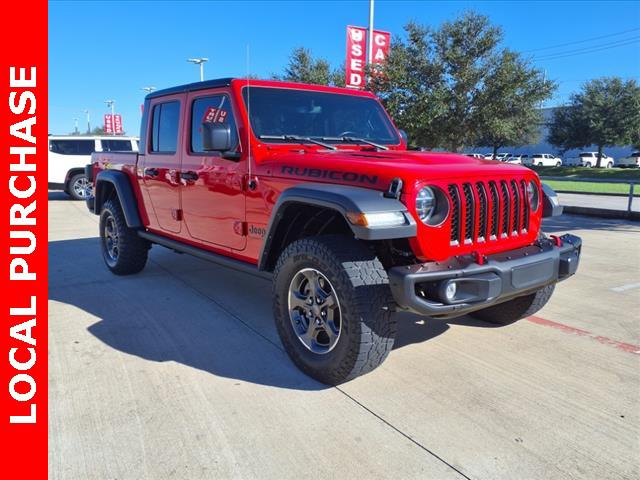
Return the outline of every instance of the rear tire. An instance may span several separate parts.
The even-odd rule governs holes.
[[[101,211],[99,226],[101,252],[106,265],[116,275],[126,275],[138,273],[145,267],[151,243],[138,236],[137,231],[127,226],[123,211],[117,199],[109,199],[104,204]]]
[[[613,168],[613,164],[612,162],[608,162],[606,168],[610,169]]]
[[[532,315],[544,307],[551,297],[555,288],[555,284],[551,284],[531,294],[524,296],[471,313],[470,316],[491,323],[503,325],[507,325],[521,319]]]
[[[541,162],[540,162],[536,165],[539,167],[543,167],[543,163]]]
[[[92,186],[88,179],[83,173],[79,173],[72,176],[67,185],[66,192],[75,200],[85,200],[92,195]]]
[[[560,162],[556,162],[556,165],[554,166],[559,167],[563,164]]]
[[[374,253],[364,243],[339,235],[303,238],[290,244],[281,255],[275,268],[273,286],[274,298],[273,309],[276,326],[285,349],[292,360],[304,373],[325,384],[336,385],[372,371],[384,361],[392,348],[396,333],[396,320],[392,312],[394,306],[386,271]],[[314,292],[319,292],[320,302],[314,303]],[[332,297],[326,310],[321,311],[328,297]]]

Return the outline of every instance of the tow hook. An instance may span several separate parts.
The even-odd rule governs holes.
[[[559,236],[553,235],[549,235],[549,236],[554,242],[556,247],[561,247],[563,244],[562,240]]]
[[[485,256],[480,254],[480,253],[476,251],[472,254],[474,257],[475,263],[477,263],[479,265],[484,265],[486,262],[486,258]]]

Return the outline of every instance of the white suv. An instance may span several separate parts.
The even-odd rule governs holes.
[[[522,164],[529,166],[554,166],[558,167],[562,165],[562,159],[551,154],[534,154],[530,156],[522,159]]]
[[[49,188],[55,190],[63,190],[73,198],[77,200],[82,200],[92,195],[91,186],[84,174],[84,167],[91,162],[91,154],[95,152],[118,151],[138,151],[138,139],[134,137],[110,136],[49,136],[48,171]]]

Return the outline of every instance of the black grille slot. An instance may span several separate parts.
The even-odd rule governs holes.
[[[460,198],[457,186],[452,184],[448,186],[448,191],[451,198],[452,203],[451,222],[451,227],[450,240],[452,244],[458,244],[460,241]]]
[[[526,182],[523,179],[521,182],[521,186],[523,194],[524,211],[523,218],[522,231],[529,231],[529,215],[530,207],[528,197]]]
[[[501,188],[502,204],[502,225],[501,232],[504,236],[508,236],[509,232],[509,227],[510,209],[511,205],[510,198],[506,181],[500,181]]]
[[[465,242],[472,242],[474,238],[474,221],[475,205],[473,193],[470,184],[466,183],[463,186],[463,190],[465,205]]]
[[[478,240],[482,240],[486,239],[487,231],[487,211],[488,201],[486,192],[484,184],[480,182],[476,182],[476,188],[479,199],[479,213],[478,236]]]
[[[511,180],[511,185],[514,199],[513,203],[512,224],[512,232],[519,233],[521,228],[520,224],[521,216],[521,201],[520,194],[516,180]]]
[[[492,221],[491,226],[491,238],[498,238],[499,219],[500,205],[498,190],[495,182],[491,181],[489,184],[492,206],[491,217]]]

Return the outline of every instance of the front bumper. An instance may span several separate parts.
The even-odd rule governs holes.
[[[515,250],[481,258],[474,256],[455,257],[445,262],[435,262],[390,268],[388,273],[390,285],[395,301],[401,309],[436,318],[450,318],[460,316],[523,295],[531,293],[545,286],[565,279],[574,274],[578,267],[582,243],[580,237],[567,234],[560,237],[545,238],[532,245]]]

